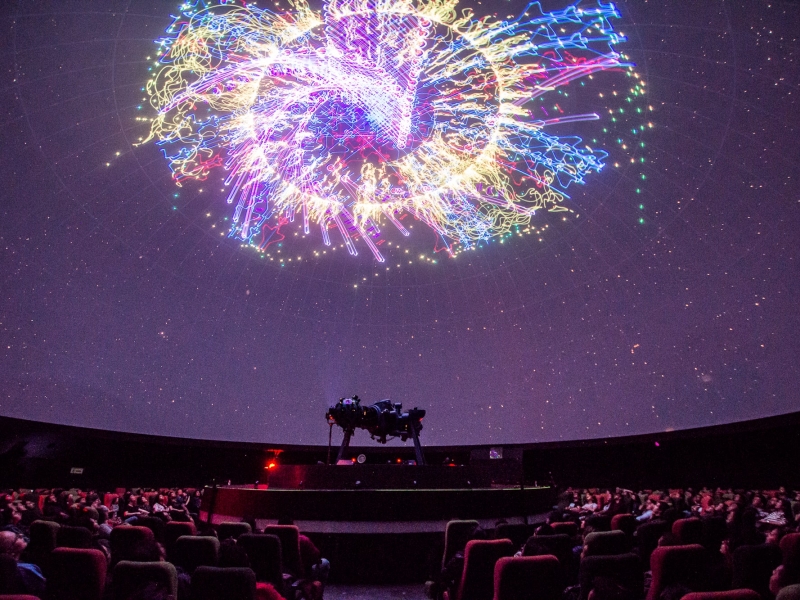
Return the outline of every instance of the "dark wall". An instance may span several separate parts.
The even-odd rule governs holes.
[[[800,450],[800,412],[782,416],[723,426],[635,437],[507,447],[504,456],[521,456],[526,483],[586,486],[621,486],[633,488],[673,486],[800,487],[800,469],[795,458]],[[146,486],[197,486],[215,483],[251,483],[268,481],[267,463],[276,460],[284,464],[312,464],[326,460],[327,447],[277,446],[168,438],[83,429],[0,417],[0,487],[32,487],[75,486],[104,488]],[[424,448],[429,464],[464,464],[488,451],[488,447],[450,447],[446,448]],[[351,457],[363,452],[368,463],[383,464],[414,458],[413,447],[375,446],[352,448]],[[73,467],[84,469],[81,475],[69,474]]]

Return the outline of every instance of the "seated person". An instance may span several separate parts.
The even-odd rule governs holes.
[[[19,585],[20,589],[15,591],[40,597],[44,597],[46,581],[40,569],[37,565],[30,563],[20,563],[19,558],[22,552],[27,546],[25,539],[20,535],[10,531],[0,531],[0,555],[4,555],[12,558],[17,564],[17,568],[19,576]]]

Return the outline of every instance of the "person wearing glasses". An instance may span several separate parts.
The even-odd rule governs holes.
[[[14,582],[9,582],[15,589],[7,591],[14,593],[21,593],[44,597],[45,589],[45,579],[40,569],[36,564],[19,562],[20,555],[27,546],[25,538],[20,534],[10,531],[0,531],[0,554],[6,561],[10,559],[17,563],[18,579]]]

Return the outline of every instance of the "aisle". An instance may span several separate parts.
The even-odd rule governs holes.
[[[339,585],[329,584],[325,590],[324,596],[325,600],[427,600],[423,584],[389,585]]]

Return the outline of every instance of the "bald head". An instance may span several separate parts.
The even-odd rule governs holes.
[[[27,545],[23,538],[10,531],[0,531],[0,554],[10,556],[17,560],[18,560],[20,555]]]

